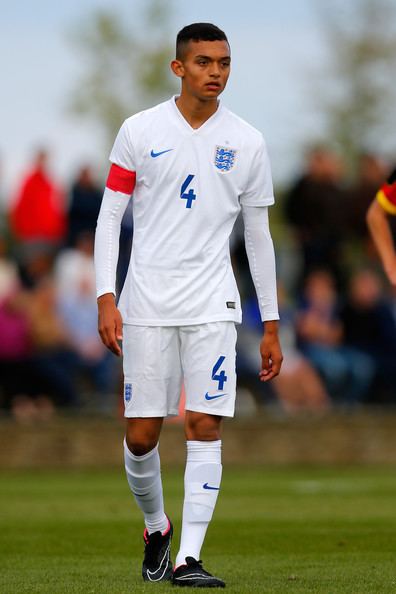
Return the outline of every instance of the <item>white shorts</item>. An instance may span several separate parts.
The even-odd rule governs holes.
[[[235,368],[236,350],[236,330],[234,322],[226,321],[197,325],[173,327],[148,327],[132,325],[123,325],[123,356],[125,417],[165,417],[169,415],[177,415],[183,380],[186,394],[186,410],[231,417],[234,415],[236,386],[236,372]]]

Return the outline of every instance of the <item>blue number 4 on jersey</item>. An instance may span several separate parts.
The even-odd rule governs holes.
[[[189,185],[192,181],[195,176],[193,174],[189,174],[183,183],[181,187],[180,198],[186,200],[186,208],[187,208],[191,209],[193,201],[195,200],[197,196],[194,192],[194,190],[190,188],[188,192],[186,194],[186,190]]]

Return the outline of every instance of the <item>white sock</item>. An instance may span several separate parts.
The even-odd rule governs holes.
[[[144,515],[145,524],[149,534],[158,531],[165,532],[169,526],[169,522],[167,517],[164,512],[164,507],[159,455],[158,450],[158,445],[148,453],[141,456],[137,456],[131,453],[124,438],[124,456],[127,479],[132,492],[139,507],[142,511]]]
[[[208,525],[212,517],[219,491],[222,473],[221,456],[221,440],[208,442],[196,441],[187,441],[187,460],[184,479],[185,491],[180,549],[176,559],[175,568],[185,563],[185,559],[188,555],[199,561],[201,548],[203,543]]]

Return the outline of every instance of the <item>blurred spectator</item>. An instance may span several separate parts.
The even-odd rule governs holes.
[[[47,170],[47,164],[48,156],[46,152],[41,150],[36,154],[32,170],[23,181],[17,193],[15,200],[11,206],[10,217],[12,230],[15,236],[19,241],[28,243],[33,242],[43,242],[55,246],[60,245],[65,236],[66,224],[63,196],[60,190],[51,178]]]
[[[367,252],[367,243],[369,236],[366,220],[366,216],[367,210],[386,176],[386,170],[385,165],[377,156],[366,153],[360,156],[356,181],[347,193],[347,213],[346,228],[349,237],[356,239],[366,244],[366,254]]]
[[[381,159],[371,154],[362,154],[359,159],[357,177],[354,183],[346,193],[346,224],[347,246],[344,256],[344,264],[350,272],[362,266],[362,263],[370,264],[376,262],[377,256],[372,239],[369,233],[366,221],[366,213],[386,175],[385,166]]]
[[[320,270],[312,273],[306,279],[303,304],[298,315],[297,325],[300,349],[321,375],[330,394],[334,399],[349,405],[356,404],[363,401],[370,388],[374,373],[374,365],[370,356],[354,348],[343,346],[342,342],[343,332],[342,324],[338,311],[338,298],[333,277],[326,271]]]
[[[57,292],[62,297],[66,297],[70,294],[78,294],[82,292],[89,295],[94,304],[96,304],[95,281],[95,274],[93,260],[93,254],[94,236],[93,232],[84,232],[77,235],[74,247],[65,249],[59,254],[55,263],[55,276]]]
[[[295,309],[287,301],[285,292],[280,284],[278,284],[278,298],[280,318],[280,337],[284,359],[281,374],[273,380],[275,391],[285,411],[289,413],[295,413],[303,411],[324,412],[330,408],[330,398],[319,375],[309,362],[296,347],[296,330]]]
[[[90,167],[84,165],[80,170],[76,179],[73,184],[71,189],[70,202],[68,216],[68,245],[73,246],[80,235],[84,232],[89,232],[94,233],[102,199],[103,194],[103,190],[95,181]]]
[[[374,363],[376,374],[372,399],[377,402],[384,401],[396,402],[396,367],[395,363],[396,341],[396,326],[391,307],[383,297],[383,286],[377,274],[367,269],[358,272],[351,278],[348,299],[341,312],[341,317],[344,328],[345,343],[365,353]]]
[[[16,288],[18,284],[18,272],[16,264],[7,256],[7,243],[3,233],[0,230],[0,301],[2,301],[10,295]]]
[[[47,397],[41,393],[40,385],[32,359],[32,349],[29,322],[25,309],[25,297],[20,285],[16,265],[7,258],[5,240],[0,236],[0,383],[0,402],[5,409],[10,410],[14,417],[21,421],[41,420],[50,418],[53,412],[53,407]]]
[[[11,407],[14,397],[24,396],[26,392],[25,376],[26,372],[26,364],[30,351],[28,323],[24,314],[13,307],[13,302],[17,296],[19,290],[17,268],[7,257],[5,239],[0,236],[0,364],[0,384],[1,400],[4,406]]]
[[[25,309],[29,322],[31,340],[34,351],[33,359],[36,371],[40,379],[42,391],[51,396],[55,404],[64,407],[76,407],[79,403],[79,399],[76,384],[77,357],[72,348],[72,342],[66,328],[57,311],[57,306],[55,284],[51,277],[41,279],[29,293],[25,300]]]
[[[77,236],[75,248],[65,250],[59,255],[56,265],[56,282],[60,315],[66,327],[71,340],[71,344],[78,357],[79,369],[92,380],[96,396],[98,397],[97,410],[104,412],[110,411],[114,407],[111,401],[117,368],[117,360],[104,346],[99,338],[97,326],[97,313],[94,266],[93,261],[93,246],[94,238],[92,233],[85,232]]]
[[[285,213],[286,221],[293,227],[302,256],[302,268],[300,286],[305,278],[311,271],[320,267],[329,269],[338,281],[342,280],[343,274],[340,255],[343,241],[345,204],[344,194],[340,188],[342,169],[340,161],[336,155],[327,148],[319,146],[311,150],[308,155],[305,171],[291,188],[286,198],[285,205]]]
[[[40,242],[34,242],[19,247],[18,254],[19,274],[24,288],[29,289],[34,288],[42,280],[52,275],[54,262],[54,249],[46,243]]]

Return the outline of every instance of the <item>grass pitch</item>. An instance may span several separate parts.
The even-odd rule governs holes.
[[[355,467],[331,468],[229,468],[225,470],[214,521],[210,527],[202,555],[207,569],[225,580],[228,593],[256,594],[288,593],[361,594],[396,593],[396,474],[392,468]],[[0,477],[0,592],[6,594],[39,593],[89,593],[112,594],[176,591],[168,584],[144,584],[140,576],[142,553],[142,524],[120,467],[120,470],[76,472],[3,472]],[[182,469],[164,469],[164,485],[167,510],[175,524],[173,559],[177,551],[182,499]]]

